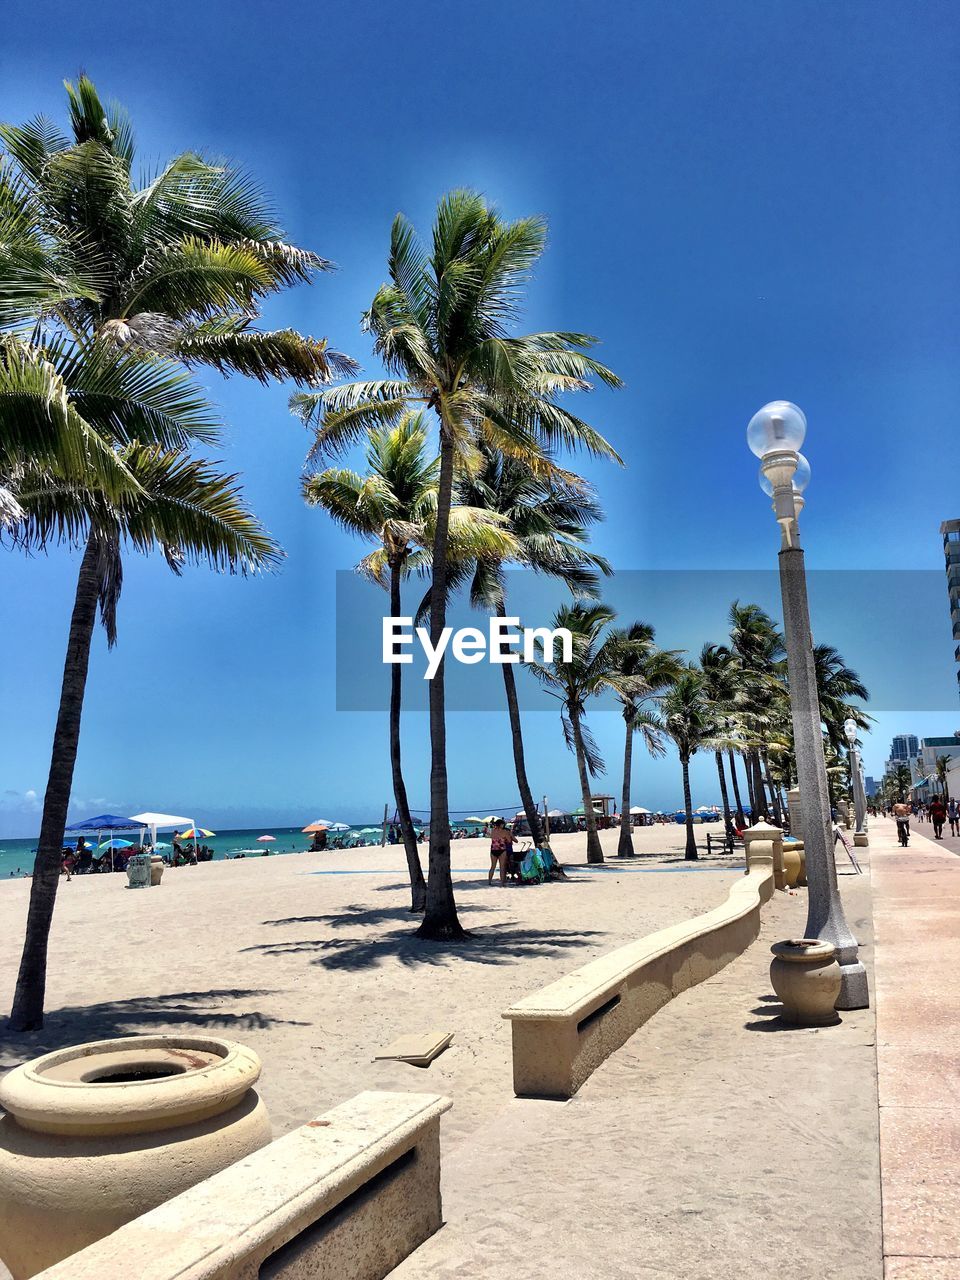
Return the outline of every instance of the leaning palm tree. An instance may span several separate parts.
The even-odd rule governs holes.
[[[482,470],[461,476],[454,491],[457,501],[472,509],[486,511],[500,520],[516,542],[511,554],[498,560],[487,556],[474,562],[469,598],[475,607],[495,611],[500,618],[507,618],[507,575],[504,570],[508,559],[539,574],[550,576],[564,583],[577,599],[596,598],[599,574],[611,574],[607,560],[586,550],[586,527],[603,517],[591,485],[577,477],[566,480],[542,477],[519,460],[511,458],[481,443]],[[518,788],[534,847],[542,847],[546,840],[527,772],[518,697],[513,664],[503,663],[502,668]],[[450,574],[451,586],[460,578],[460,565],[453,565]]]
[[[731,647],[739,666],[742,699],[741,718],[745,732],[744,759],[754,818],[769,811],[764,775],[766,743],[775,713],[774,706],[780,694],[779,682],[782,662],[785,652],[783,638],[772,619],[756,604],[743,605],[734,600],[729,612]],[[776,819],[780,821],[779,798],[771,788],[770,800]]]
[[[342,527],[378,546],[360,562],[357,570],[389,592],[391,617],[400,617],[402,579],[429,563],[427,553],[436,519],[438,460],[427,453],[427,431],[420,413],[408,413],[395,425],[371,430],[366,451],[367,475],[360,475],[348,469],[332,468],[310,474],[303,481],[303,495],[308,504],[322,507]],[[391,768],[397,815],[406,854],[411,885],[411,912],[423,912],[426,904],[426,890],[402,767],[401,742],[402,667],[395,662],[391,667],[389,731]],[[460,505],[451,508],[451,542],[458,559],[470,557],[507,556],[515,549],[510,535],[500,530],[497,516]]]
[[[12,229],[0,244],[0,323],[21,323],[31,313],[44,327],[150,351],[190,365],[206,365],[266,381],[277,377],[313,387],[356,369],[355,364],[320,341],[287,329],[264,331],[256,325],[263,300],[282,289],[308,281],[331,265],[315,254],[286,242],[264,195],[249,176],[233,166],[209,162],[191,152],[178,155],[140,185],[134,178],[136,155],[132,125],[121,107],[105,107],[91,81],[83,75],[75,85],[66,84],[71,125],[67,134],[42,117],[21,125],[0,124],[6,159],[0,169],[0,222]]]
[[[577,763],[587,834],[587,862],[600,864],[604,859],[591,797],[590,778],[604,772],[605,766],[596,744],[584,722],[588,701],[609,691],[619,695],[627,695],[633,686],[629,678],[622,676],[612,661],[611,649],[604,644],[603,631],[616,616],[614,611],[602,603],[577,603],[559,608],[553,619],[553,627],[569,631],[571,638],[571,662],[528,663],[528,668],[553,697],[561,702],[561,721],[567,746],[574,753]]]
[[[43,1025],[47,945],[58,885],[65,825],[78,746],[91,643],[98,606],[110,646],[116,642],[116,616],[122,581],[122,550],[126,547],[144,553],[159,548],[173,572],[180,573],[185,562],[205,562],[216,570],[245,573],[271,567],[280,558],[277,546],[244,505],[234,476],[220,474],[209,464],[160,447],[133,444],[121,449],[121,458],[136,482],[136,489],[113,499],[101,492],[66,485],[39,474],[35,489],[23,488],[20,498],[26,516],[13,533],[23,546],[43,546],[61,540],[84,546],[69,634],[49,776],[44,799],[25,938],[10,1021],[14,1031],[33,1030]]]
[[[852,699],[869,700],[869,692],[857,673],[846,664],[841,654],[834,647],[824,644],[813,645],[814,668],[822,721],[832,746],[838,755],[846,748],[846,741],[843,725],[848,718],[852,718],[859,728],[869,728],[870,719]]]
[[[607,440],[558,401],[565,393],[587,389],[591,376],[616,387],[620,379],[587,353],[595,339],[570,331],[512,335],[523,287],[544,249],[546,226],[539,217],[507,222],[476,193],[462,190],[445,195],[438,206],[430,249],[422,245],[408,220],[399,214],[393,223],[388,268],[390,279],[378,291],[362,324],[374,337],[375,352],[392,376],[386,380],[358,382],[293,397],[292,406],[316,431],[315,452],[343,449],[357,441],[372,426],[395,422],[409,408],[420,405],[433,410],[439,426],[438,508],[431,563],[430,633],[433,645],[438,644],[446,619],[449,530],[455,471],[478,469],[478,441],[524,461],[543,476],[560,470],[548,453],[558,445],[584,449],[598,456],[618,459]],[[431,750],[431,817],[427,907],[419,935],[437,939],[463,936],[451,887],[444,672],[442,664],[428,691]]]
[[[663,698],[661,710],[665,731],[672,739],[677,748],[682,770],[686,833],[685,860],[698,860],[697,846],[693,828],[693,815],[689,773],[690,760],[708,737],[711,726],[709,705],[706,698],[702,673],[695,667],[689,667],[678,676]]]
[[[668,689],[683,669],[678,652],[661,650],[655,644],[655,631],[652,625],[635,621],[630,627],[610,632],[604,645],[609,663],[621,681],[617,694],[625,726],[625,738],[618,857],[633,857],[634,853],[630,808],[633,743],[635,733],[640,734],[650,756],[664,755],[663,724],[658,714],[663,692]]]

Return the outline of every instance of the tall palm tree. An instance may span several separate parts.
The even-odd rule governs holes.
[[[726,838],[732,847],[734,827],[725,774],[723,752],[725,746],[729,753],[731,776],[736,798],[738,826],[743,824],[743,816],[733,758],[732,732],[738,707],[739,692],[736,659],[728,646],[709,643],[703,646],[700,656],[700,667],[703,677],[703,691],[710,710],[715,761],[723,806]]]
[[[6,160],[0,170],[0,216],[17,234],[0,241],[0,264],[10,271],[0,290],[0,322],[18,322],[31,313],[46,327],[151,351],[190,365],[205,365],[267,381],[274,377],[314,386],[356,370],[354,362],[330,349],[326,340],[305,337],[290,329],[263,331],[256,326],[262,300],[282,289],[308,281],[331,265],[315,254],[286,242],[264,195],[252,179],[236,167],[208,162],[191,152],[176,156],[140,186],[133,177],[136,154],[132,127],[121,107],[105,108],[91,80],[82,75],[75,86],[66,82],[70,120],[69,134],[41,116],[23,125],[0,124]]]
[[[586,550],[586,527],[603,517],[592,487],[580,479],[565,480],[540,476],[523,462],[507,456],[481,443],[482,470],[460,476],[455,489],[456,500],[468,507],[489,512],[499,518],[516,542],[511,556],[496,560],[488,556],[474,562],[470,591],[471,601],[476,607],[495,611],[500,618],[507,617],[507,576],[504,570],[508,558],[521,566],[563,581],[577,599],[596,598],[599,573],[610,575],[608,561]],[[544,846],[545,836],[527,772],[514,667],[505,662],[502,667],[518,790],[535,848]],[[458,566],[452,567],[451,586],[459,577]]]
[[[771,786],[769,805],[765,788],[770,785],[769,776],[764,780],[765,746],[776,713],[774,706],[778,697],[778,665],[782,662],[785,652],[783,638],[773,621],[758,605],[734,602],[729,609],[731,648],[739,663],[743,704],[741,715],[747,739],[744,755],[754,819],[767,813],[771,806],[778,825],[782,825],[779,797]]]
[[[15,538],[26,546],[45,545],[58,540],[84,543],[65,661],[59,707],[33,877],[26,931],[10,1022],[12,1030],[25,1031],[42,1027],[48,938],[58,887],[65,825],[79,738],[90,650],[98,606],[110,646],[116,642],[116,612],[122,584],[121,550],[126,546],[143,553],[159,548],[173,572],[180,573],[185,562],[205,562],[216,570],[245,573],[271,567],[280,558],[277,546],[243,505],[235,477],[220,474],[207,463],[155,446],[132,444],[121,450],[122,457],[138,488],[112,499],[99,491],[78,489],[44,477],[34,490],[20,493],[26,519],[17,526]]]
[[[391,379],[359,382],[293,397],[292,408],[317,429],[315,451],[344,449],[371,427],[393,422],[410,407],[424,405],[436,414],[440,437],[437,523],[432,547],[431,642],[438,645],[446,619],[449,527],[455,472],[478,467],[477,443],[481,440],[548,476],[559,471],[548,452],[558,446],[581,447],[598,456],[617,459],[616,453],[602,436],[558,401],[567,392],[588,389],[591,376],[616,387],[620,379],[587,353],[596,340],[580,333],[558,332],[511,335],[523,288],[544,247],[546,224],[537,217],[507,222],[476,193],[458,189],[440,200],[429,250],[401,214],[394,220],[388,265],[389,279],[378,291],[363,322]],[[444,668],[442,663],[428,690],[431,749],[431,817],[427,907],[419,935],[437,939],[463,936],[452,891],[447,777]]]
[[[661,711],[665,730],[677,748],[682,770],[686,833],[685,860],[698,860],[696,840],[693,829],[693,813],[689,774],[689,761],[708,737],[711,727],[709,705],[705,696],[703,676],[699,669],[691,666],[676,678],[662,700]]]
[[[609,691],[618,695],[629,693],[632,683],[613,666],[611,651],[604,643],[603,631],[616,616],[614,611],[604,604],[579,602],[559,608],[554,616],[553,627],[568,630],[572,641],[570,662],[528,663],[528,668],[550,693],[561,702],[561,721],[567,746],[573,751],[577,763],[587,834],[587,862],[600,864],[604,859],[591,798],[590,777],[603,773],[605,767],[596,744],[584,722],[588,700]]]
[[[904,802],[913,784],[912,775],[909,766],[900,763],[889,776],[891,787],[898,802]]]
[[[403,579],[429,562],[424,549],[429,546],[436,517],[439,461],[427,453],[427,432],[421,413],[405,414],[396,425],[371,430],[366,450],[367,474],[362,476],[348,469],[333,468],[307,475],[303,483],[303,496],[309,504],[323,507],[337,523],[353,533],[378,544],[375,550],[361,561],[358,570],[389,592],[391,617],[401,617],[401,588]],[[411,882],[411,912],[423,912],[426,901],[426,889],[402,769],[401,743],[402,667],[397,662],[392,665],[389,726],[391,769],[396,806]],[[497,516],[460,505],[451,508],[451,541],[458,558],[467,556],[506,555],[514,549],[511,538],[499,529]]]
[[[664,754],[662,722],[657,715],[663,695],[683,669],[678,652],[661,650],[655,645],[655,631],[652,625],[635,621],[630,627],[610,632],[604,645],[611,667],[619,676],[621,683],[617,693],[625,726],[625,739],[618,857],[634,857],[630,809],[633,742],[635,733],[641,734],[649,754],[655,756]]]

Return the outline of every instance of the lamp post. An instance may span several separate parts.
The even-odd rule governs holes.
[[[833,851],[834,841],[809,614],[803,551],[799,543],[798,516],[803,507],[802,493],[810,477],[810,466],[799,452],[806,433],[806,420],[800,408],[784,400],[766,404],[749,422],[746,439],[752,452],[761,459],[760,484],[773,499],[773,509],[782,534],[779,565],[790,697],[801,801],[808,893],[806,936],[833,944],[843,976],[837,1009],[868,1008],[869,998],[866,971],[859,960],[857,943],[847,924],[840,899]]]
[[[855,814],[854,844],[862,846],[868,843],[866,833],[866,800],[861,759],[857,745],[858,726],[851,717],[844,722],[844,731],[848,746],[848,755]]]

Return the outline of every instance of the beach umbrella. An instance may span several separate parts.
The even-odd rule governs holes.
[[[112,849],[110,850],[132,847],[134,842],[117,838],[115,839],[110,839],[99,844],[98,849]]]
[[[568,812],[558,809],[553,809],[548,811],[548,817],[557,817],[568,816]]]
[[[651,814],[650,810],[641,806],[634,806],[629,809],[630,815],[642,815]]]
[[[181,833],[182,838],[187,839],[208,838],[215,837],[216,833],[211,830],[195,827],[189,827]]]
[[[258,837],[258,842],[275,842],[276,837],[268,834],[265,834]]]
[[[330,824],[328,821],[321,821],[317,821],[309,824],[302,829],[302,833],[307,834],[315,833],[321,831],[329,830]]]
[[[349,825],[341,822],[335,822],[330,825],[330,830],[339,832],[346,831],[350,829]]]
[[[486,819],[473,815],[475,816],[470,816],[464,819],[465,822],[472,823],[483,823]]]
[[[365,827],[360,830],[360,834],[368,835],[373,834],[381,834],[381,828]]]
[[[573,812],[573,816],[585,816],[585,811],[582,805],[576,808]]]

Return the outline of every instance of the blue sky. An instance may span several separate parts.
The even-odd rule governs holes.
[[[456,184],[479,187],[510,216],[540,211],[550,219],[549,248],[529,295],[528,326],[594,331],[627,387],[580,406],[628,459],[628,468],[586,464],[607,510],[595,544],[619,568],[729,570],[773,567],[778,537],[743,439],[746,420],[769,398],[792,398],[807,411],[812,478],[803,525],[809,563],[817,569],[941,569],[938,523],[960,509],[956,439],[958,308],[958,25],[949,4],[904,2],[598,3],[530,2],[285,5],[30,5],[8,0],[0,66],[0,118],[65,117],[61,80],[83,69],[131,110],[146,163],[189,148],[241,162],[272,192],[291,238],[336,261],[340,271],[273,303],[269,319],[323,335],[376,370],[357,319],[383,277],[389,222],[400,209],[425,228],[439,195]],[[89,808],[189,810],[213,826],[375,815],[390,794],[383,715],[335,710],[335,572],[353,565],[361,549],[297,497],[306,436],[286,411],[287,390],[209,378],[228,425],[221,453],[289,554],[282,574],[249,583],[194,570],[178,581],[159,563],[128,558],[117,650],[96,639],[75,784],[75,813]],[[46,773],[77,560],[60,550],[30,561],[2,552],[0,834],[33,834]],[[928,692],[882,711],[865,755],[869,772],[878,772],[893,732],[947,733],[959,724],[945,590],[903,663],[943,683],[938,711]],[[489,712],[454,713],[449,730],[452,805],[484,811],[516,799],[505,718],[495,703]],[[534,787],[562,804],[576,802],[576,775],[551,706],[525,717]],[[866,671],[914,608],[910,585],[857,605],[869,625],[847,660]],[[673,757],[635,764],[635,799],[656,808],[677,804],[679,770]],[[408,785],[415,807],[427,805],[426,719],[413,713],[405,725]],[[603,712],[592,717],[617,789],[620,724]],[[718,798],[707,761],[693,773],[699,803]],[[702,640],[719,639],[717,615],[704,613]]]

